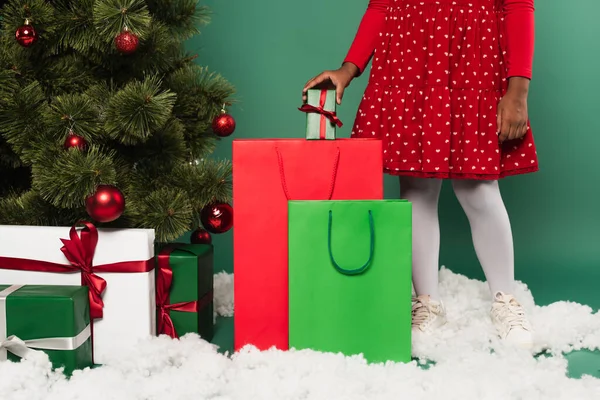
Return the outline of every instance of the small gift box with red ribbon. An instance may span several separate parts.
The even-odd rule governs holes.
[[[157,324],[157,335],[165,334],[173,338],[177,338],[191,332],[199,334],[202,338],[208,341],[212,341],[214,330],[213,307],[213,246],[200,244],[175,244],[160,245],[157,259],[156,282]]]
[[[336,114],[336,97],[335,90],[319,89],[309,89],[307,92],[307,103],[301,106],[299,110],[307,113],[307,119],[306,138],[313,140],[334,140],[336,137],[336,128],[343,125]]]
[[[145,229],[98,229],[90,223],[82,222],[82,227],[0,226],[0,285],[39,285],[88,286],[94,363],[101,364],[118,352],[132,347],[141,339],[154,335],[156,331],[154,256],[154,231]]]

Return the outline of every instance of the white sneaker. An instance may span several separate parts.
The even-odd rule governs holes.
[[[533,329],[526,316],[523,308],[512,295],[508,295],[502,292],[497,292],[491,310],[491,315],[492,321],[498,332],[498,334],[503,341],[523,348],[530,349],[533,347]]]
[[[431,300],[430,296],[426,295],[412,298],[412,331],[415,333],[429,333],[442,326],[447,322],[445,309],[442,302]]]

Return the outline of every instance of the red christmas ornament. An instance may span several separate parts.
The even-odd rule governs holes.
[[[74,148],[78,148],[79,150],[83,150],[87,147],[87,143],[84,138],[76,134],[71,130],[64,143],[64,148],[67,149]]]
[[[201,221],[205,229],[212,233],[218,234],[226,232],[232,228],[233,224],[233,209],[228,203],[217,203],[208,205],[202,209],[200,216]]]
[[[203,228],[199,228],[192,232],[190,240],[191,244],[211,244],[212,242],[212,238],[210,233],[204,229]]]
[[[123,31],[114,38],[116,49],[121,53],[126,55],[134,53],[137,49],[139,43],[139,39],[136,35],[129,31],[126,26]]]
[[[86,210],[91,218],[98,222],[110,222],[119,218],[122,214],[125,208],[125,199],[123,194],[117,187],[110,185],[99,185],[94,194],[87,197],[86,200]]]
[[[212,126],[213,131],[217,136],[222,137],[226,137],[230,135],[234,132],[236,125],[234,118],[223,108],[221,111],[220,115],[216,116],[213,121]]]
[[[15,33],[15,37],[17,41],[21,46],[25,47],[29,47],[33,45],[37,40],[37,34],[35,30],[28,20],[26,18],[24,25],[18,28]]]

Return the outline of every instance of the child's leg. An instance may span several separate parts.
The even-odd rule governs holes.
[[[413,242],[412,246],[413,256],[413,283],[417,296],[428,295],[434,300],[439,300],[438,281],[440,234],[438,212],[438,202],[443,180],[433,179],[424,179],[408,177],[400,177],[401,199],[406,199],[412,203],[413,217]]]
[[[512,294],[514,278],[514,258],[513,239],[508,214],[501,196],[497,181],[454,180],[453,185],[454,191],[469,220],[471,228],[473,241],[477,256],[486,276],[490,288],[493,294],[499,291]]]

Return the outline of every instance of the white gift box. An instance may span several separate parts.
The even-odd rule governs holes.
[[[125,273],[121,272],[103,272],[95,274],[105,280],[107,285],[102,297],[104,303],[103,318],[93,320],[94,362],[100,364],[126,348],[131,348],[139,340],[156,334],[155,277],[153,270],[148,272]],[[68,265],[68,261],[60,249],[63,245],[60,239],[69,239],[70,227],[10,226],[0,225],[0,257],[19,258]],[[98,229],[98,240],[93,261],[94,266],[130,261],[145,261],[154,258],[154,231],[147,229]],[[61,273],[0,269],[0,284],[81,285],[81,275],[80,271]]]

